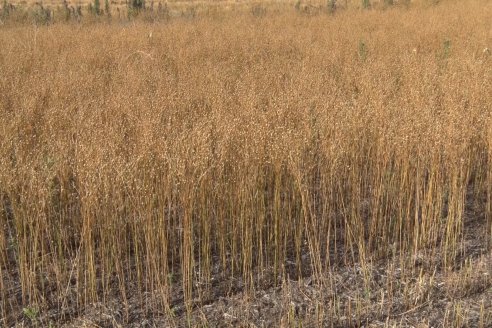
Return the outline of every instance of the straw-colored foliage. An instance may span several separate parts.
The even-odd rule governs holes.
[[[48,327],[50,321],[69,322],[95,304],[106,306],[118,301],[122,310],[107,326],[130,323],[136,307],[143,316],[161,317],[178,325],[219,324],[206,316],[207,304],[240,294],[245,303],[258,297],[259,290],[281,290],[287,300],[296,286],[316,286],[306,309],[286,300],[270,325],[298,325],[304,320],[323,326],[355,326],[369,323],[401,327],[407,323],[484,326],[492,323],[490,242],[492,178],[492,55],[492,3],[476,0],[363,10],[342,10],[307,15],[295,10],[232,13],[152,24],[137,20],[131,23],[57,24],[41,27],[7,25],[0,29],[0,319],[2,327],[18,322]],[[222,319],[240,325],[241,314],[232,314],[225,308]],[[432,319],[432,308],[442,314]]]

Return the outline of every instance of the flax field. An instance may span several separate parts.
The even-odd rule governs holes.
[[[392,2],[344,7],[344,1],[329,3],[327,8],[298,4],[252,5],[248,9],[153,20],[140,18],[97,17],[40,24],[4,20],[0,28],[0,327],[492,327],[492,2],[483,0],[443,1]]]

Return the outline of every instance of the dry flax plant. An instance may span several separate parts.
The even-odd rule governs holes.
[[[293,10],[256,17],[248,12],[191,20],[177,20],[151,25],[137,20],[131,27],[115,24],[57,24],[40,28],[8,26],[0,29],[0,323],[6,326],[25,320],[21,309],[39,309],[39,322],[47,325],[50,311],[59,322],[67,322],[96,304],[121,303],[120,325],[132,321],[137,307],[141,317],[163,317],[170,322],[187,318],[188,325],[198,325],[200,320],[211,321],[204,306],[224,297],[242,294],[253,302],[259,290],[272,290],[297,281],[300,287],[285,289],[286,300],[270,325],[314,319],[317,325],[362,325],[370,321],[397,327],[405,322],[444,321],[450,324],[473,324],[474,307],[463,307],[458,301],[441,310],[441,319],[418,317],[450,281],[466,281],[466,290],[451,290],[462,299],[491,287],[490,278],[472,275],[476,261],[462,260],[482,246],[482,253],[490,252],[492,173],[492,71],[489,57],[473,55],[492,44],[490,3],[478,0],[369,11],[349,10],[331,15],[300,15]],[[312,293],[313,308],[296,305],[295,292]],[[480,324],[486,327],[491,303],[480,303]],[[480,261],[481,272],[491,268]]]

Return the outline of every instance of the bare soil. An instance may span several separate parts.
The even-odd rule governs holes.
[[[117,294],[106,296],[106,300],[83,307],[76,304],[41,309],[35,320],[31,320],[17,307],[16,323],[9,326],[22,327],[86,327],[184,327],[190,326],[223,327],[422,327],[447,327],[451,325],[462,327],[492,327],[492,253],[488,243],[486,220],[477,213],[469,209],[462,243],[456,257],[454,267],[444,267],[441,254],[436,254],[431,250],[420,250],[417,255],[407,259],[399,254],[366,263],[352,263],[334,262],[322,279],[315,279],[310,270],[309,252],[304,249],[302,272],[297,271],[293,262],[285,262],[285,273],[275,277],[272,271],[256,272],[254,279],[256,288],[249,290],[241,277],[230,279],[230,273],[220,272],[219,265],[215,268],[209,288],[197,285],[195,291],[196,298],[189,304],[184,304],[182,291],[177,282],[172,292],[170,304],[165,306],[157,301],[158,291],[146,293],[129,292],[126,302]],[[20,286],[14,283],[9,288],[10,304],[21,303]],[[128,291],[142,290],[127,281]]]

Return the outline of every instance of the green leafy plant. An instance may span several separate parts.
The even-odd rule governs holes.
[[[47,25],[51,23],[52,19],[52,14],[50,9],[49,8],[45,8],[42,4],[40,4],[33,10],[32,15],[33,13],[34,22],[38,25]]]
[[[296,11],[300,11],[301,7],[301,1],[299,0],[297,0],[295,4],[295,9]]]
[[[145,0],[129,0],[128,4],[127,2],[128,10],[128,14],[129,18],[137,16],[139,13],[145,9]]]
[[[451,41],[448,39],[444,41],[443,46],[443,56],[444,58],[448,58],[450,56],[451,50]]]
[[[0,16],[0,18],[6,19],[9,15],[12,9],[11,4],[6,0],[4,0],[2,6],[2,10]]]
[[[170,15],[169,9],[167,3],[166,4],[165,2],[163,6],[161,2],[160,1],[157,7],[157,11],[158,15],[160,18],[169,19]]]
[[[359,41],[358,50],[359,58],[364,61],[367,59],[368,52],[366,43],[362,40]]]
[[[327,3],[328,12],[330,13],[334,13],[336,11],[337,5],[337,1],[335,0],[328,0]]]
[[[67,1],[65,0],[63,3],[63,12],[62,12],[64,16],[65,20],[65,21],[69,21],[71,19],[72,13],[72,12],[69,6]]]
[[[97,16],[101,14],[100,1],[101,0],[94,0],[94,3],[92,7],[93,10],[92,13]]]
[[[111,16],[111,12],[109,0],[105,0],[105,12],[107,16]]]
[[[251,8],[251,12],[254,17],[263,17],[266,13],[266,8],[261,5],[257,4],[259,5],[256,5]]]
[[[33,307],[25,307],[24,309],[23,307],[23,312],[24,316],[28,318],[31,322],[33,325],[37,325],[38,321],[39,310],[37,308]]]

